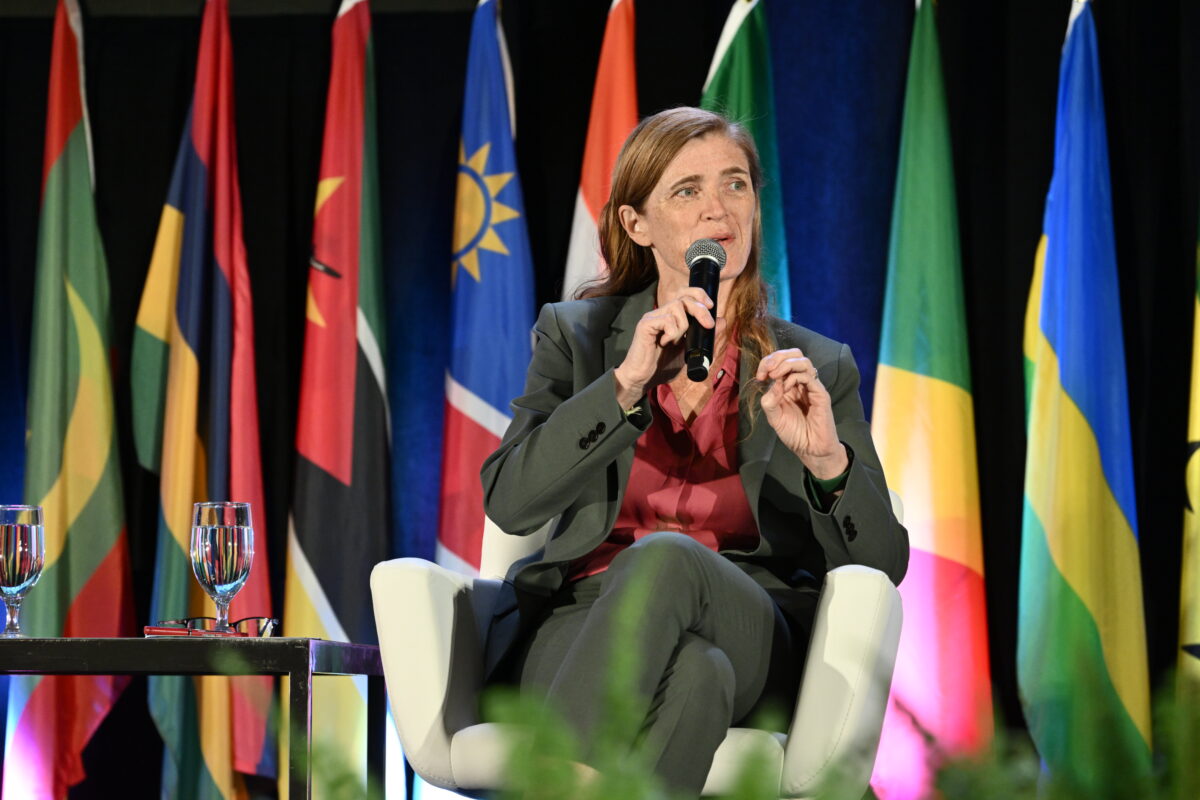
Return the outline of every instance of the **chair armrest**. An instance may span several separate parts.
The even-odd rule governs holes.
[[[390,705],[403,750],[415,771],[428,781],[444,788],[454,788],[449,745],[455,732],[478,722],[478,695],[483,682],[482,645],[492,598],[500,583],[468,578],[421,559],[402,558],[376,564],[370,580],[378,638]]]
[[[852,564],[828,572],[817,612],[797,705],[785,751],[780,790],[783,797],[812,797],[836,787],[850,797],[865,793],[874,766],[898,648],[902,619],[902,605],[899,592],[883,572]]]

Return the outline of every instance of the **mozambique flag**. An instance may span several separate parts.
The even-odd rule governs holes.
[[[751,132],[759,151],[765,182],[760,191],[764,250],[761,266],[763,276],[773,292],[773,312],[788,319],[791,312],[786,234],[779,176],[779,161],[775,121],[770,50],[765,9],[759,0],[735,0],[721,34],[702,92],[701,107],[721,113],[742,124]]]
[[[384,322],[375,129],[374,69],[369,8],[366,0],[344,0],[333,27],[332,61],[322,159],[315,208],[313,251],[309,272],[306,333],[299,408],[294,506],[289,537],[284,618],[284,634],[365,643],[376,642],[372,608],[365,581],[373,565],[388,556],[388,457],[389,428],[384,373]],[[345,757],[347,764],[365,764],[366,683],[362,680],[319,681],[314,687],[314,714],[328,738],[322,746]]]
[[[888,800],[924,798],[932,791],[930,769],[942,754],[963,755],[987,744],[993,727],[987,640],[975,433],[950,137],[933,3],[923,2],[917,13],[911,47],[891,231],[882,334],[873,410],[873,433],[890,484],[903,499],[911,549],[908,573],[901,587],[905,621],[873,782],[877,795]]]
[[[1179,722],[1175,752],[1179,785],[1178,797],[1200,797],[1200,762],[1192,756],[1200,751],[1200,516],[1200,458],[1195,457],[1200,448],[1200,245],[1197,249],[1197,284],[1194,299],[1194,326],[1191,377],[1191,407],[1189,413],[1186,474],[1187,500],[1184,516],[1180,609],[1179,650],[1177,667],[1176,704]]]
[[[1027,398],[1027,445],[1018,622],[1018,682],[1029,730],[1051,779],[1091,798],[1146,797],[1140,789],[1150,770],[1150,719],[1145,637],[1125,370],[1103,102],[1095,28],[1089,3],[1074,3],[1060,68],[1053,171],[1026,314],[1024,346]]]
[[[576,200],[563,285],[563,299],[572,299],[576,290],[583,284],[599,277],[605,268],[601,257],[597,222],[601,208],[608,201],[613,168],[623,143],[638,121],[635,57],[635,25],[634,0],[613,0],[608,14],[593,93],[579,187]]]
[[[250,501],[255,527],[255,556],[250,577],[231,605],[231,618],[271,615],[267,550],[259,445],[251,290],[242,235],[241,204],[237,175],[231,47],[226,0],[206,0],[192,103],[180,144],[137,317],[132,359],[134,430],[139,462],[160,476],[160,508],[155,577],[150,616],[153,621],[212,613],[213,607],[194,579],[188,556],[192,503],[204,500]],[[227,678],[209,676],[196,678],[170,677],[150,679],[149,709],[164,740],[163,797],[233,797],[237,784],[233,771],[274,776],[276,749],[267,728],[273,700],[272,677]]]
[[[497,448],[510,419],[509,402],[523,391],[525,369],[531,356],[530,328],[534,321],[532,267],[513,141],[512,107],[505,80],[509,72],[496,0],[480,0],[474,15],[470,39],[459,158],[451,272],[453,286],[450,365],[447,376],[441,504],[437,561],[467,574],[479,570],[484,519],[480,469],[485,458]]]
[[[42,579],[24,603],[20,622],[31,636],[128,636],[132,627],[129,568],[109,359],[110,342],[109,279],[94,207],[90,139],[84,99],[83,43],[80,11],[76,0],[59,0],[54,23],[34,300],[25,485],[25,501],[44,506],[46,554]],[[10,681],[3,789],[5,799],[66,797],[68,787],[85,778],[80,754],[127,681],[107,676],[14,677]]]

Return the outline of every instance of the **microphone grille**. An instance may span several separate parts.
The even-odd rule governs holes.
[[[715,260],[721,269],[725,266],[727,255],[723,247],[716,240],[706,238],[697,240],[690,245],[685,254],[685,262],[690,269],[698,259],[707,257]]]

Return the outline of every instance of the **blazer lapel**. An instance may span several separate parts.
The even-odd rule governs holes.
[[[604,367],[606,371],[620,365],[628,352],[637,323],[654,305],[657,281],[647,288],[629,297],[612,321],[609,334],[604,342]],[[608,503],[607,514],[607,525],[611,527],[623,501],[623,494],[629,478],[634,457],[634,448],[628,448],[616,458],[618,496],[615,502]]]
[[[750,403],[757,405],[758,395],[752,395],[752,401],[739,403],[739,443],[738,447],[739,471],[748,502],[757,522],[760,496],[766,471],[778,438],[759,409],[752,426]],[[750,359],[742,357],[739,361],[739,387],[747,387],[755,378]],[[777,349],[777,339],[769,323],[767,331],[772,350]]]

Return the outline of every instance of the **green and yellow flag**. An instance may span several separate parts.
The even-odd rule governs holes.
[[[24,631],[31,636],[111,637],[131,634],[130,581],[109,356],[110,341],[109,278],[94,206],[90,140],[84,92],[82,23],[77,0],[60,0],[56,13],[52,48],[33,316],[25,487],[25,502],[44,506],[46,562],[40,582],[26,599],[21,619]],[[81,752],[127,681],[109,676],[12,677],[10,684],[3,786],[3,798],[61,798],[84,777]]]
[[[1179,759],[1177,766],[1179,783],[1177,797],[1200,797],[1200,760],[1186,756],[1200,752],[1200,459],[1196,456],[1200,448],[1200,244],[1197,248],[1197,284],[1194,299],[1194,323],[1189,417],[1187,442],[1188,456],[1186,471],[1187,501],[1184,518],[1180,607],[1179,651],[1177,668],[1176,707],[1180,726],[1176,734],[1179,738],[1175,752]]]

